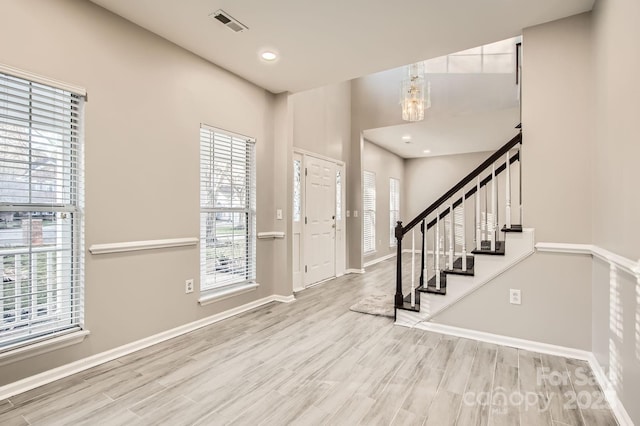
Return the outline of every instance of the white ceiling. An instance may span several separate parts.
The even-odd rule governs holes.
[[[425,120],[410,123],[399,120],[392,125],[366,130],[362,133],[366,139],[404,158],[450,155],[472,152],[493,151],[511,139],[518,131],[514,128],[520,121],[518,87],[515,83],[515,53],[511,53],[511,61],[506,68],[511,72],[499,73],[451,73],[425,74],[431,86],[431,108],[425,111]],[[373,82],[368,87],[372,98],[384,99],[389,87],[400,87],[402,76],[402,67],[367,76],[362,79]],[[515,43],[520,39],[513,39],[505,41],[515,49]],[[398,116],[400,108],[395,102],[392,106]],[[427,65],[435,61],[427,61]]]
[[[404,158],[412,158],[451,155],[474,152],[493,151],[503,145],[519,132],[515,127],[519,122],[519,107],[498,110],[477,111],[465,114],[442,117],[435,119],[428,118],[420,123],[412,123],[367,130],[363,132],[366,139]],[[412,139],[408,143],[401,138],[406,135],[410,135]],[[426,154],[423,150],[430,150]]]
[[[594,0],[467,0],[445,1],[407,0],[401,2],[390,2],[386,0],[195,0],[90,0],[95,3],[240,76],[274,93],[286,91],[295,92],[346,80],[518,35],[523,28],[591,10]],[[208,16],[219,9],[223,9],[248,27],[248,31],[235,33]],[[257,56],[265,48],[280,52],[280,59],[274,63],[266,63]]]

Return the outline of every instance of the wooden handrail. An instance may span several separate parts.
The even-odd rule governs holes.
[[[402,227],[402,236],[403,236],[443,204],[472,181],[496,161],[499,159],[517,144],[522,143],[522,134],[519,133],[495,152],[486,160],[442,196],[428,207],[421,213],[404,227]]]
[[[495,176],[499,175],[506,170],[506,162],[498,166],[495,171]],[[465,199],[471,198],[477,191],[477,187],[475,186],[465,193]],[[480,186],[483,187],[490,183],[492,179],[490,175],[484,179],[480,181]],[[516,153],[510,158],[509,163],[512,164],[519,160],[519,153]],[[462,197],[461,197],[454,201],[452,205],[453,209],[459,206],[462,202]],[[449,208],[447,208],[439,214],[441,220],[445,218],[449,213]],[[432,228],[436,223],[436,219],[434,219],[427,224],[427,230]]]

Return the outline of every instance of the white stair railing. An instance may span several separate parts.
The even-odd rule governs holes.
[[[445,274],[454,273],[473,274],[472,258],[468,256],[467,244],[471,244],[476,250],[484,252],[502,250],[504,246],[499,237],[500,228],[499,221],[502,221],[506,228],[513,229],[514,186],[519,190],[518,198],[521,218],[522,210],[521,177],[517,185],[514,185],[514,178],[518,178],[511,169],[511,162],[520,164],[521,160],[519,151],[512,157],[513,150],[517,149],[522,135],[517,135],[445,194],[434,202],[405,226],[400,222],[396,228],[398,257],[396,279],[396,306],[405,309],[409,309],[409,303],[403,302],[402,285],[402,237],[411,232],[411,258],[411,308],[419,309],[420,299],[414,291],[424,291],[444,294],[446,290]],[[421,226],[422,237],[416,249],[415,228],[417,224]],[[467,199],[474,196],[474,206],[467,206]],[[467,222],[467,214],[473,216],[473,221]],[[416,271],[419,275],[419,286],[416,282]],[[504,184],[501,176],[504,171]],[[517,172],[521,174],[521,166]],[[421,254],[418,258],[416,250]],[[429,234],[430,228],[433,235]]]

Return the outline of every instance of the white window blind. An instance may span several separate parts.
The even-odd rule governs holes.
[[[255,215],[255,162],[254,141],[250,138],[202,125],[200,132],[201,219],[200,245],[201,249],[201,290],[205,291],[255,281],[256,250]]]
[[[400,206],[400,181],[395,178],[390,178],[389,184],[390,212],[390,247],[396,246],[397,242],[395,236],[395,228],[399,220]]]
[[[293,222],[301,222],[301,212],[302,208],[301,201],[301,160],[295,159],[293,163],[294,182],[293,183]]]
[[[0,352],[83,327],[83,146],[82,139],[84,96],[65,90],[0,72],[0,273],[2,280],[0,287]]]
[[[375,175],[373,172],[365,171],[363,173],[363,209],[364,213],[363,220],[364,224],[363,231],[363,249],[364,253],[374,252],[376,248],[375,217],[376,209],[376,194]]]

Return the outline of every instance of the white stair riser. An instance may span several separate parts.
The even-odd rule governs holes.
[[[398,310],[396,324],[412,327],[419,322],[430,320],[438,314],[512,267],[530,255],[534,253],[534,230],[529,228],[520,233],[505,233],[505,255],[474,255],[474,276],[467,276],[447,274],[447,292],[444,296],[425,293],[421,294],[420,312],[416,313],[407,311]]]

